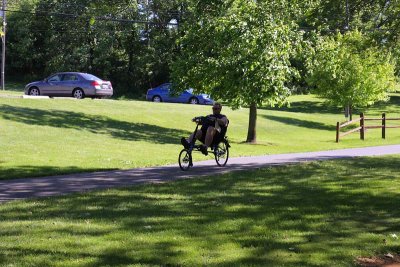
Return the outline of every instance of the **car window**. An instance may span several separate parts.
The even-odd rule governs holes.
[[[77,81],[78,79],[76,75],[74,74],[65,74],[63,78],[63,81]]]
[[[57,82],[61,81],[62,75],[60,74],[52,76],[47,80],[50,82]]]
[[[93,75],[85,73],[81,73],[80,75],[86,80],[95,81],[102,81],[101,79]]]
[[[163,84],[160,88],[161,89],[169,91],[168,90],[170,89],[171,85],[169,84]]]

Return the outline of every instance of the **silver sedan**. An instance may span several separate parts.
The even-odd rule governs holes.
[[[79,99],[86,97],[98,97],[103,98],[113,96],[113,89],[110,81],[103,81],[103,80],[91,74],[74,72],[63,72],[61,73],[56,73],[43,80],[30,83],[25,86],[25,94],[33,96],[45,95],[46,96],[70,96]]]

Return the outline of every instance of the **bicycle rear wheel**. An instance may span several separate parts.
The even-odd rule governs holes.
[[[179,155],[178,163],[179,162],[180,169],[184,171],[188,170],[192,165],[192,161],[191,154],[187,149],[182,149]]]
[[[227,140],[223,140],[214,148],[214,152],[215,158],[217,165],[221,167],[225,166],[228,160],[229,156],[229,147],[226,141]]]

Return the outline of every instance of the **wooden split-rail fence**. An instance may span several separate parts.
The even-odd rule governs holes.
[[[349,121],[341,124],[337,121],[336,132],[336,142],[339,142],[340,138],[341,138],[347,135],[355,132],[359,132],[361,141],[365,139],[365,133],[366,129],[377,129],[381,128],[382,132],[382,138],[385,139],[386,137],[386,129],[389,128],[400,128],[400,125],[396,126],[394,125],[390,125],[392,126],[387,125],[387,121],[400,121],[400,118],[387,118],[385,113],[383,113],[381,118],[369,118],[365,117],[363,113],[360,113],[360,118]],[[341,129],[347,126],[353,125],[354,124],[355,124],[359,127],[357,127],[345,132],[340,132]],[[364,123],[367,121],[381,121],[381,125],[368,125],[368,126]]]

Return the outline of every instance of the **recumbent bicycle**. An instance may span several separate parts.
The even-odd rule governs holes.
[[[189,144],[189,148],[187,149],[185,148],[181,150],[179,154],[179,158],[178,162],[179,162],[180,169],[184,171],[189,170],[190,167],[193,167],[192,152],[201,152],[201,146],[195,144],[196,140],[195,136],[197,132],[200,125],[206,124],[212,122],[210,116],[200,116],[192,119],[192,121],[196,123],[196,127],[193,133],[193,140]],[[209,149],[208,153],[214,154],[215,160],[218,166],[222,167],[226,165],[229,157],[229,150],[230,146],[227,135],[225,137],[226,131],[226,127],[225,130],[220,132],[219,136],[215,137]]]

